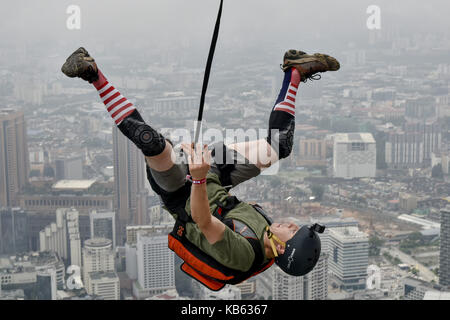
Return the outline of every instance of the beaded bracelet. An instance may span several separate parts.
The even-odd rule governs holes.
[[[186,178],[194,184],[202,184],[206,183],[206,178],[200,179],[199,180],[193,179],[192,178],[190,175],[187,175]]]

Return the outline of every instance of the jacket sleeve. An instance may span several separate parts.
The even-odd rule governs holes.
[[[211,245],[200,231],[201,230],[194,230],[199,226],[189,223],[187,226],[186,235],[190,241],[206,253],[225,266],[234,269],[244,272],[249,270],[253,263],[255,258],[255,254],[251,245],[244,237],[227,227],[225,229],[223,239]]]

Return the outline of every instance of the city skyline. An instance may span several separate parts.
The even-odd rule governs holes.
[[[258,202],[274,220],[290,220],[300,225],[321,222],[328,228],[321,236],[323,254],[316,268],[308,276],[293,280],[274,267],[239,286],[227,286],[218,294],[204,289],[179,270],[180,261],[167,247],[167,238],[174,221],[148,183],[145,158],[112,122],[92,85],[66,77],[59,71],[66,57],[81,45],[89,51],[111,83],[133,103],[148,123],[163,131],[178,145],[186,132],[193,133],[207,53],[218,2],[199,0],[189,3],[179,0],[123,3],[119,1],[76,2],[81,12],[80,28],[69,29],[71,2],[53,5],[47,0],[35,4],[18,1],[4,5],[9,14],[0,23],[0,58],[0,184],[0,299],[140,299],[357,300],[444,299],[450,291],[449,217],[450,189],[450,65],[447,58],[450,51],[449,22],[444,12],[450,8],[448,3],[411,1],[409,6],[385,0],[379,1],[381,26],[369,29],[371,1],[350,0],[344,6],[322,0],[308,5],[294,1],[253,1],[225,3],[222,26],[205,104],[204,128],[226,133],[226,129],[264,132],[284,73],[279,68],[285,50],[294,48],[310,52],[329,52],[342,62],[338,73],[324,73],[321,80],[300,84],[296,105],[296,123],[292,157],[282,160],[276,174],[262,175],[231,190],[240,200]],[[84,288],[72,289],[72,266],[78,267]],[[174,7],[184,14],[174,16]],[[418,20],[434,23],[417,24]]]

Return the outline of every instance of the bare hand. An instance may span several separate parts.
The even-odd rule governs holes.
[[[204,144],[203,149],[200,144],[197,144],[194,151],[194,144],[189,144],[185,143],[181,145],[183,150],[188,156],[189,169],[190,173],[193,179],[200,180],[205,178],[210,168],[211,156],[211,151],[208,150],[208,146]]]

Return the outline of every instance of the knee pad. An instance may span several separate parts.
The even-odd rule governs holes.
[[[291,121],[288,127],[283,129],[278,129],[278,132],[272,136],[270,128],[269,133],[267,139],[268,143],[273,147],[278,154],[279,159],[283,159],[288,157],[292,151],[295,127],[295,121]]]
[[[134,143],[142,151],[145,156],[155,156],[163,152],[165,148],[166,144],[165,138],[159,133],[151,127],[145,123],[139,113],[135,110],[132,114],[123,120],[118,127],[122,133]]]

